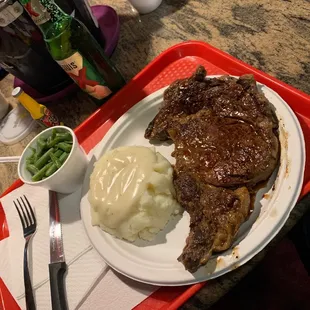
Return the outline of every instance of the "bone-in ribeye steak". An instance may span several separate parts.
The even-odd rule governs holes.
[[[262,93],[258,91],[254,78],[250,75],[245,75],[237,79],[227,76],[217,78],[207,79],[205,69],[200,65],[192,77],[174,82],[164,93],[164,103],[160,110],[146,130],[145,137],[151,140],[173,140],[175,149],[172,155],[177,159],[174,168],[174,184],[179,202],[190,215],[190,233],[183,251],[179,259],[190,272],[194,272],[208,261],[213,252],[223,251],[230,247],[239,228],[248,216],[250,208],[250,190],[258,183],[268,179],[276,167],[279,157],[278,121],[271,105]]]

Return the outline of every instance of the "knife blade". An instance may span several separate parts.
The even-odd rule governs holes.
[[[62,236],[59,207],[57,193],[53,191],[49,191],[49,201],[50,223],[50,228],[49,232],[50,238],[50,261],[49,268],[50,282],[50,286],[52,305],[52,310],[64,310],[68,309],[67,305],[65,288],[64,281],[64,277],[67,267],[65,260],[63,247]]]

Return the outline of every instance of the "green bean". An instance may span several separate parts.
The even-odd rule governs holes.
[[[26,158],[26,165],[31,164],[33,164],[35,160],[36,150],[35,148],[31,147],[28,148],[32,151],[32,154]]]
[[[32,152],[32,153],[27,159],[33,158],[36,153],[36,149],[32,147],[29,147],[29,148]]]
[[[58,143],[62,141],[64,141],[60,138],[55,137],[57,138],[54,139],[49,141],[48,146],[49,147],[53,147],[54,146]]]
[[[46,172],[53,164],[54,163],[49,163],[44,166],[32,177],[32,181],[39,181],[44,177]]]
[[[47,177],[48,177],[57,171],[67,159],[72,148],[73,140],[72,135],[68,132],[58,131],[57,129],[53,128],[50,136],[46,138],[40,137],[37,139],[36,148],[29,148],[32,150],[32,154],[26,158],[26,169],[33,175],[32,178],[33,181],[38,181]]]
[[[45,146],[41,141],[40,144],[38,139],[37,147],[37,151],[35,155],[35,161],[37,161],[41,156],[43,154],[46,147],[46,143],[45,142]]]
[[[72,141],[73,139],[72,140],[72,135],[68,132],[63,132],[61,133],[56,133],[56,137],[64,139],[62,140],[64,141]]]
[[[50,154],[54,152],[54,150],[55,149],[51,148],[49,149],[38,159],[36,161],[34,165],[39,169],[40,169],[45,165],[47,164],[50,158]]]
[[[45,175],[47,177],[51,176],[53,173],[57,171],[57,166],[54,164],[52,164],[46,172]]]
[[[72,137],[70,133],[66,132],[68,133],[56,133],[56,137],[48,143],[48,147],[52,147],[60,142],[67,141],[72,141]]]
[[[52,136],[50,136],[48,137],[46,142],[47,146],[50,144],[53,139]]]
[[[34,160],[35,162],[34,158],[27,158],[26,161],[26,165],[33,164],[34,164]]]
[[[60,158],[58,158],[52,153],[51,152],[50,157],[52,161],[54,165],[55,164],[58,170],[61,166],[61,163],[59,159]]]
[[[56,147],[58,147],[58,148],[63,150],[64,151],[68,153],[71,151],[72,145],[70,144],[65,143],[67,142],[61,142],[57,144]]]
[[[32,147],[28,148],[31,150],[31,155],[29,155],[26,159],[26,160],[29,159],[35,159],[36,153],[36,149]]]
[[[33,165],[31,164],[27,164],[26,167],[27,170],[33,175],[39,172],[39,169]]]
[[[57,151],[53,153],[58,159],[63,153],[63,151],[61,150],[57,150]]]
[[[56,163],[52,163],[54,164],[46,171],[45,176],[48,177],[50,176],[57,171],[60,167],[57,167]],[[64,163],[67,158],[68,158],[69,154],[64,152],[59,158],[60,166]]]
[[[47,145],[45,140],[41,137],[39,139],[38,137],[37,143],[37,147],[40,147],[41,149],[45,149]]]
[[[59,159],[62,165],[64,162],[65,162],[69,155],[69,153],[64,152],[59,158]]]
[[[36,162],[41,155],[42,155],[43,151],[41,148],[39,151],[37,151],[33,159],[34,159],[34,162]]]
[[[53,140],[56,136],[57,131],[54,127],[52,130],[51,140],[52,139]]]

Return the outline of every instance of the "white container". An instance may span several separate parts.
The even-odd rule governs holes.
[[[142,14],[146,14],[151,12],[155,10],[162,2],[162,0],[128,0],[137,11]]]
[[[70,128],[63,126],[55,126],[45,130],[39,134],[27,145],[22,154],[18,164],[18,173],[20,178],[24,183],[36,186],[40,186],[63,194],[71,193],[78,189],[83,180],[88,161],[86,156],[83,150],[79,144],[74,133]],[[32,181],[30,172],[26,168],[26,160],[32,153],[30,147],[36,148],[38,138],[41,137],[46,138],[50,136],[53,128],[55,128],[59,131],[70,132],[73,138],[73,142],[71,151],[67,159],[61,167],[55,173],[43,180],[35,182]]]

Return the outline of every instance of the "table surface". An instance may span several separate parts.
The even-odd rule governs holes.
[[[112,59],[127,81],[133,77],[160,53],[172,45],[187,40],[200,40],[205,41],[216,47],[305,92],[310,94],[310,22],[309,15],[310,11],[309,0],[285,0],[279,1],[257,0],[210,0],[206,1],[198,0],[164,0],[161,6],[156,10],[148,15],[140,16],[134,11],[126,0],[90,0],[90,4],[103,4],[113,6],[120,16],[121,26],[120,40]],[[211,305],[222,296],[255,266],[264,256],[270,247],[277,243],[295,224],[305,211],[310,200],[307,196],[295,208],[283,229],[268,247],[245,265],[226,275],[208,282],[206,286],[181,308],[186,309],[204,309]],[[49,106],[68,126],[74,128],[89,116],[96,108],[88,96],[80,91],[62,101]],[[17,179],[17,164],[0,164],[0,193],[10,186],[13,181]],[[0,145],[0,156],[20,155],[25,145],[42,129],[38,127],[21,142],[11,146]],[[16,101],[11,96],[13,78],[9,75],[0,82],[0,91],[14,107]]]

